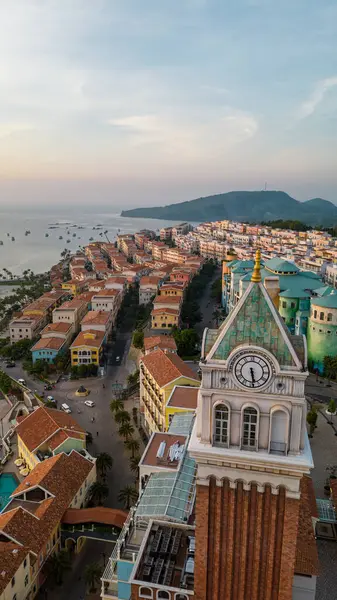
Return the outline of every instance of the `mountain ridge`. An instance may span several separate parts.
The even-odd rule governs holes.
[[[180,203],[163,206],[139,208],[121,211],[121,216],[134,218],[141,217],[181,221],[206,221],[226,219],[245,222],[253,222],[270,221],[280,219],[289,219],[298,220],[308,225],[332,226],[337,223],[337,206],[330,201],[319,198],[313,198],[301,203],[283,191],[269,190],[271,191],[235,191],[198,198]]]

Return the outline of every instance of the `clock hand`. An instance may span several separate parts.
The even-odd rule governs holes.
[[[253,368],[250,368],[250,371],[253,385],[255,383],[255,379],[254,370]]]

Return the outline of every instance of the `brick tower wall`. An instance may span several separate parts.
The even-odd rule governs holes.
[[[270,486],[266,486],[263,492],[259,492],[256,484],[252,484],[250,490],[244,490],[242,482],[238,481],[235,489],[231,488],[228,479],[223,479],[220,486],[216,484],[216,478],[210,477],[209,486],[197,485],[196,510],[196,531],[195,592],[196,600],[291,600],[294,571],[298,522],[299,500],[286,498],[285,488],[280,487],[278,495],[272,494]]]

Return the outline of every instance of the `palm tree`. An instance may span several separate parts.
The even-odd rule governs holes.
[[[139,450],[140,446],[139,441],[132,438],[130,439],[125,441],[125,445],[128,450],[131,451],[132,457],[133,459],[136,451],[137,452]]]
[[[100,474],[102,478],[106,478],[107,471],[111,469],[113,465],[113,460],[111,456],[107,453],[106,452],[102,452],[97,456],[96,463],[96,467]]]
[[[129,422],[126,422],[122,424],[119,429],[119,434],[127,440],[128,439],[132,436],[134,432],[134,428],[133,427]]]
[[[123,488],[120,491],[118,495],[118,500],[123,503],[126,509],[129,509],[133,503],[137,500],[138,496],[137,490],[133,487],[129,485],[128,485]]]
[[[84,572],[84,577],[86,585],[89,587],[89,592],[94,593],[96,590],[98,583],[99,585],[101,574],[102,574],[102,570],[98,563],[95,562],[86,566]]]
[[[110,402],[110,409],[112,413],[115,413],[123,411],[124,405],[123,401],[120,398],[116,398]]]
[[[138,473],[139,464],[140,460],[140,456],[138,455],[135,456],[130,458],[130,468],[131,472],[136,473]]]
[[[87,498],[91,503],[99,505],[102,505],[104,500],[108,495],[109,493],[109,489],[106,483],[98,481],[95,481],[90,487],[87,494]]]
[[[93,438],[92,433],[87,431],[86,434],[86,444],[89,445],[93,443]]]
[[[71,565],[69,555],[66,550],[60,550],[58,553],[56,552],[50,556],[45,566],[46,571],[48,575],[52,575],[57,585],[62,585],[63,581],[63,576],[64,572],[71,569]]]
[[[130,416],[128,412],[129,411],[123,410],[115,413],[115,419],[116,423],[120,424],[129,423],[130,421]]]

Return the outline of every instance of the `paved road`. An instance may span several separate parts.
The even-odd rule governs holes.
[[[37,597],[37,600],[81,600],[85,598],[86,587],[84,577],[84,570],[87,565],[97,561],[102,569],[102,574],[108,558],[111,554],[113,547],[113,543],[87,540],[87,541],[80,554],[74,557],[72,564],[72,570],[65,573],[63,585],[55,587],[54,589],[47,589],[47,594],[45,587],[40,592]],[[100,585],[98,590],[98,594],[100,591]]]
[[[214,274],[212,278],[206,288],[202,297],[200,298],[199,303],[200,311],[202,315],[202,320],[200,323],[196,324],[196,328],[200,336],[202,336],[205,327],[216,327],[215,323],[213,319],[213,312],[217,304],[214,298],[211,298],[211,286],[214,281],[218,279],[221,275],[220,269],[217,269]]]

